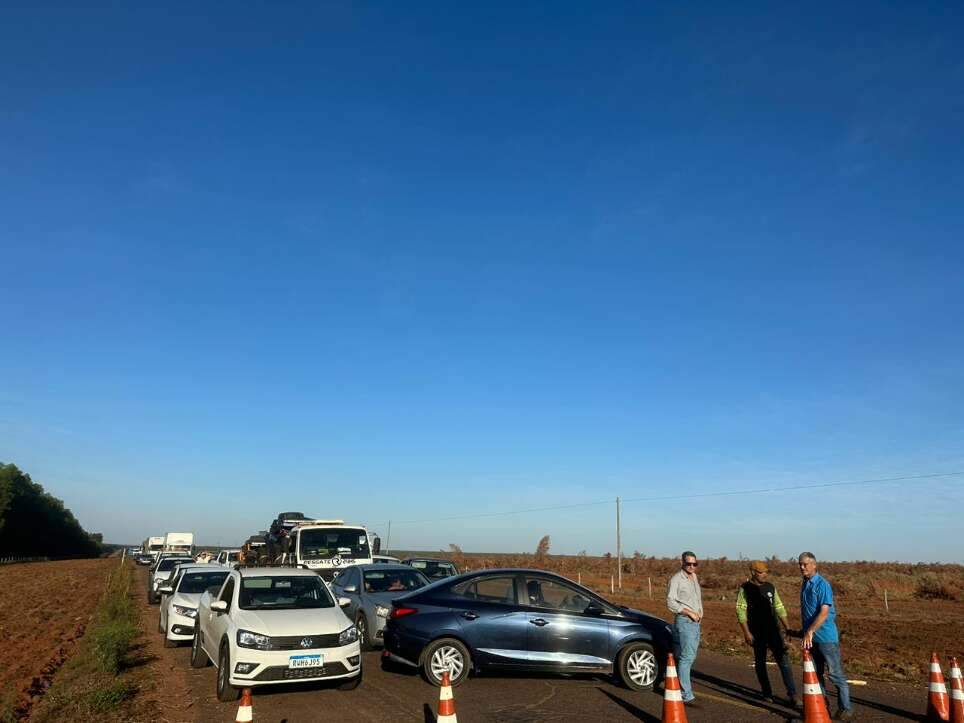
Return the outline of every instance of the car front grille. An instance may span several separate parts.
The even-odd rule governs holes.
[[[275,636],[270,638],[269,650],[298,650],[340,647],[338,643],[340,633],[334,633],[332,634],[288,636]]]
[[[265,668],[252,680],[262,682],[286,680],[313,679],[344,675],[350,671],[340,662],[328,662],[321,668],[306,668],[290,669],[285,666],[273,666]]]

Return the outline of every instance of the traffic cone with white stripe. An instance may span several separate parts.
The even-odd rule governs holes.
[[[438,713],[436,720],[437,723],[457,723],[455,705],[450,680],[449,671],[444,671],[442,677]]]
[[[929,689],[927,713],[927,720],[934,721],[950,721],[950,710],[948,694],[938,655],[935,651],[931,657],[929,677]]]
[[[673,654],[669,652],[664,677],[664,694],[661,723],[687,723],[687,718]]]
[[[241,700],[236,719],[236,723],[250,723],[253,719],[252,693],[251,688],[244,688],[242,692]]]
[[[964,680],[956,657],[950,657],[950,670],[949,675],[951,682],[951,698],[950,702],[951,708],[951,723],[964,723]]]
[[[805,723],[831,723],[831,718],[829,714],[821,685],[816,672],[815,666],[809,650],[803,649],[803,689],[804,719]]]

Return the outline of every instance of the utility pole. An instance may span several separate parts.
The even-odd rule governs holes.
[[[386,556],[388,554],[390,549],[391,529],[391,519],[388,522],[388,527],[386,543],[385,552]]]
[[[621,591],[622,588],[622,563],[621,540],[620,517],[620,498],[616,497],[616,526],[617,548],[618,583],[618,586]]]

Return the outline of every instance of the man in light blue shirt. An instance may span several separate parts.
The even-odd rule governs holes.
[[[848,721],[853,719],[848,683],[842,665],[832,588],[827,580],[817,573],[817,564],[814,554],[804,551],[798,558],[799,566],[804,581],[800,592],[802,628],[799,634],[803,637],[803,647],[811,651],[817,675],[826,696],[826,687],[824,683],[825,670],[837,689],[839,707],[834,719]]]

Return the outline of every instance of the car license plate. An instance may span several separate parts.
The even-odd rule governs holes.
[[[323,667],[323,656],[319,654],[310,655],[289,656],[289,669],[319,667]]]

